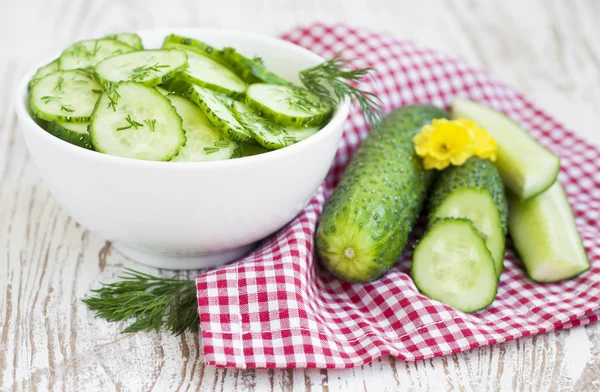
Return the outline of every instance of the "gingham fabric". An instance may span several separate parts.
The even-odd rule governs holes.
[[[329,59],[338,51],[347,59],[362,59],[358,66],[370,65],[378,71],[375,81],[365,81],[362,87],[375,91],[384,102],[386,111],[405,105],[425,102],[447,107],[454,96],[465,96],[499,109],[520,123],[543,144],[561,158],[560,180],[564,185],[576,216],[576,221],[593,268],[580,277],[556,284],[536,284],[527,279],[509,243],[496,301],[485,310],[469,315],[424,297],[418,292],[409,275],[411,258],[408,250],[390,271],[378,280],[367,284],[351,284],[343,282],[323,271],[314,255],[313,236],[319,215],[352,154],[369,131],[357,110],[351,113],[337,156],[328,177],[304,211],[285,228],[263,241],[253,253],[236,263],[208,272],[197,277],[197,293],[205,360],[208,365],[245,368],[286,367],[346,368],[359,365],[386,354],[410,361],[435,357],[527,336],[588,324],[600,319],[600,151],[565,128],[550,116],[533,105],[512,88],[481,71],[450,57],[389,36],[337,25],[316,24],[306,28],[299,28],[283,35],[285,39],[307,48]]]

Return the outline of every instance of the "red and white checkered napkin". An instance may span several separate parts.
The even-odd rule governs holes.
[[[377,83],[364,83],[382,98],[388,111],[399,106],[421,102],[447,106],[453,96],[467,96],[501,110],[519,122],[541,142],[561,158],[562,166],[560,180],[564,184],[575,213],[578,227],[592,264],[592,269],[579,278],[556,284],[537,284],[528,280],[509,245],[497,298],[492,306],[475,314],[466,314],[420,295],[408,274],[411,259],[408,251],[389,272],[377,281],[366,284],[346,284],[323,271],[314,256],[313,235],[318,218],[344,167],[368,131],[357,111],[352,112],[334,164],[326,180],[304,211],[284,229],[264,240],[252,254],[237,263],[205,273],[197,278],[197,291],[205,360],[208,365],[241,367],[314,367],[343,368],[357,366],[385,354],[411,361],[439,356],[522,337],[597,322],[600,315],[600,150],[578,137],[526,100],[516,91],[479,70],[444,55],[394,38],[344,26],[317,24],[289,32],[282,37],[328,58],[340,50],[347,59],[361,59],[378,70]]]

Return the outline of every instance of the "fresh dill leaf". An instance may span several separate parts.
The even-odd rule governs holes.
[[[60,100],[61,98],[62,97],[54,96],[44,96],[40,99],[46,104],[54,100]]]
[[[161,68],[168,68],[170,65],[161,65],[157,63],[153,65],[145,65],[139,66],[133,69],[130,78],[133,81],[138,81],[145,78],[149,76],[150,72],[159,72]]]
[[[382,103],[379,97],[371,92],[357,88],[354,84],[371,75],[374,70],[373,68],[363,68],[354,70],[350,68],[351,64],[351,60],[342,59],[338,54],[332,59],[324,62],[314,67],[301,71],[299,74],[301,82],[313,93],[332,105],[339,103],[347,98],[358,103],[366,123],[370,124],[372,127],[376,127],[383,118],[383,110]]]
[[[223,140],[222,141],[218,141],[213,144],[217,147],[229,147],[230,143],[229,141]]]
[[[104,92],[109,100],[109,103],[107,104],[107,108],[112,108],[116,113],[116,106],[117,106],[120,95],[116,89],[116,85],[112,84],[108,84],[106,87]]]
[[[148,119],[143,122],[148,126],[151,131],[151,132],[155,132],[156,120],[157,119]]]
[[[204,151],[205,151],[207,155],[218,152],[221,149],[218,147],[204,147]]]
[[[261,57],[257,56],[254,56],[252,59],[252,61],[261,65],[262,66],[264,66],[264,61]]]
[[[57,90],[61,92],[63,91],[62,88],[64,81],[64,79],[61,75],[60,77],[58,77],[56,84],[53,90],[53,91],[57,91]]]
[[[61,111],[65,111],[70,113],[76,111],[69,105],[61,105]]]
[[[125,333],[141,331],[158,331],[164,328],[176,336],[186,331],[199,331],[199,319],[197,311],[196,290],[195,282],[191,280],[175,278],[161,278],[127,268],[125,273],[121,276],[119,281],[109,284],[104,284],[100,289],[93,290],[93,295],[82,300],[92,311],[96,312],[96,316],[105,319],[110,322],[122,321],[135,318],[135,321],[122,331]]]
[[[92,89],[92,92],[97,94],[101,94],[102,92],[102,90],[96,89]]]
[[[126,126],[116,128],[116,131],[120,131],[125,130],[132,128],[132,126],[130,125]]]

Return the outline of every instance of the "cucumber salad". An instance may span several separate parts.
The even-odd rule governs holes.
[[[36,122],[54,136],[78,146],[110,155],[146,160],[187,162],[224,160],[259,154],[289,146],[314,135],[329,121],[336,101],[313,92],[306,86],[296,86],[268,70],[260,58],[247,58],[233,48],[218,49],[194,39],[175,35],[166,36],[161,49],[144,49],[140,37],[135,34],[125,33],[75,43],[64,50],[59,58],[40,68],[29,83],[29,109]]]

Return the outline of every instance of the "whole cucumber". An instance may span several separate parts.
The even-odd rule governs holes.
[[[370,134],[355,154],[321,216],[316,234],[316,251],[324,267],[339,278],[352,282],[368,282],[381,276],[396,262],[408,240],[408,236],[419,216],[434,176],[434,172],[424,170],[421,159],[415,154],[412,138],[421,130],[422,126],[437,118],[449,118],[448,113],[436,107],[428,105],[415,105],[397,109],[385,118],[379,128]]]

